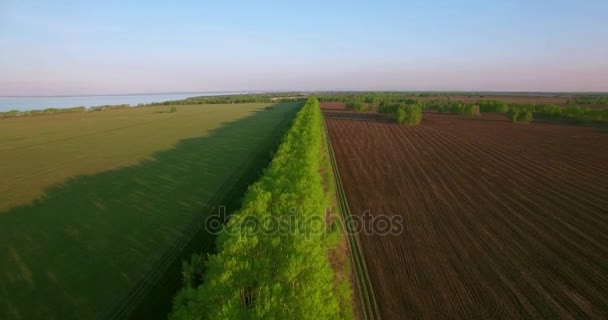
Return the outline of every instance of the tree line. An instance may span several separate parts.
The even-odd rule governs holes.
[[[27,110],[29,111],[12,110],[5,112],[0,112],[0,118],[6,118],[26,116],[45,115],[52,114],[67,113],[71,113],[86,112],[87,108],[83,106],[67,108],[50,108],[38,110]]]
[[[107,105],[95,106],[87,108],[83,106],[74,107],[70,108],[50,108],[38,110],[30,110],[24,111],[16,110],[12,110],[5,112],[0,112],[0,118],[7,118],[27,116],[45,115],[54,114],[76,113],[87,112],[92,112],[99,111],[121,109],[128,108],[131,106],[128,104],[122,104],[118,105]]]
[[[318,221],[325,221],[325,209],[329,203],[323,187],[320,173],[323,129],[318,99],[309,98],[298,113],[269,166],[257,182],[250,186],[243,200],[241,209],[232,216],[217,239],[217,254],[209,256],[206,262],[199,256],[194,256],[190,262],[184,264],[184,286],[175,298],[170,319],[334,319],[341,318],[339,302],[334,287],[334,274],[328,259],[329,242],[325,224],[318,225]],[[255,224],[263,221],[274,221],[290,227],[289,232],[266,232],[258,227],[271,227],[264,222],[260,226]]]
[[[273,103],[305,100],[307,99],[307,95],[300,93],[281,93],[279,94],[249,94],[229,95],[207,96],[192,97],[180,100],[151,103],[142,106],[172,105],[186,105],[209,104],[227,104],[250,103]]]
[[[407,115],[407,110],[435,110],[442,113],[450,113],[459,115],[476,116],[482,113],[505,113],[513,122],[530,122],[533,118],[542,119],[565,120],[576,122],[608,122],[608,109],[594,109],[582,106],[560,106],[553,104],[541,104],[509,103],[499,100],[481,99],[474,102],[457,102],[450,99],[418,99],[410,93],[359,93],[347,94],[343,93],[339,95],[327,95],[319,97],[321,101],[336,102],[346,102],[347,109],[362,111],[373,111],[377,108],[379,112],[389,114],[395,119],[405,119],[404,111]],[[588,101],[588,104],[600,104],[604,102],[604,96],[582,96],[578,101]],[[415,109],[408,107],[416,105]],[[399,111],[399,118],[395,113]]]
[[[608,95],[585,95],[583,96],[575,96],[568,100],[568,104],[587,105],[585,104],[602,105],[608,105]]]

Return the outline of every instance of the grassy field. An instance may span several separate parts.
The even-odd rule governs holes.
[[[208,200],[225,187],[226,177],[241,176],[245,164],[262,154],[267,156],[276,145],[300,103],[285,103],[266,110],[267,104],[249,104],[178,106],[176,113],[162,113],[171,109],[167,106],[7,119],[0,119],[0,178],[2,182],[0,192],[0,268],[0,318],[61,318],[93,318],[105,313],[119,298],[140,281],[144,274],[175,241],[192,218],[204,210]]]

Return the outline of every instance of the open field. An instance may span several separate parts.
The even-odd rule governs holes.
[[[266,104],[246,104],[179,106],[177,113],[158,113],[169,110],[168,106],[5,119],[0,119],[0,201],[0,295],[0,319],[6,319],[78,319],[99,317],[110,310],[145,274],[182,234],[188,223],[197,215],[210,213],[208,201],[243,177],[256,177],[259,169],[263,168],[301,103],[284,103],[265,110]],[[213,239],[209,238],[207,242],[196,245],[199,252],[213,248]]]
[[[362,216],[367,210],[373,215],[402,215],[404,230],[400,235],[359,235],[382,316],[387,319],[418,318],[474,318],[511,319],[585,318],[604,319],[608,313],[608,184],[608,131],[602,129],[544,123],[520,124],[510,123],[504,115],[484,114],[479,118],[425,112],[421,125],[411,127],[385,122],[381,118],[340,111],[340,104],[324,104],[328,129],[352,214]]]
[[[0,192],[0,214],[14,206],[27,204],[43,195],[45,189],[70,177],[87,174],[91,174],[135,164],[145,159],[153,152],[169,148],[181,139],[204,136],[227,122],[234,121],[251,115],[268,104],[250,104],[229,105],[179,106],[177,113],[160,113],[171,110],[169,106],[121,109],[102,112],[93,112],[0,119],[0,158],[2,162],[0,168],[0,178],[3,182]]]

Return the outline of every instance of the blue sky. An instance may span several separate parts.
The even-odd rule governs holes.
[[[0,0],[0,95],[112,94],[119,93],[255,90],[491,90],[522,91],[608,91],[608,1],[298,1],[56,1]]]

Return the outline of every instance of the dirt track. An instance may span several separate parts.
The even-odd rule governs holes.
[[[355,216],[368,210],[374,215],[402,215],[404,230],[399,236],[360,235],[371,278],[383,317],[389,319],[415,318],[458,319],[493,318],[514,319],[583,318],[604,319],[608,313],[608,131],[583,127],[549,124],[516,124],[508,122],[502,115],[485,115],[477,119],[439,114],[425,114],[421,125],[412,127],[349,116],[344,111],[341,117],[327,117],[327,123],[350,207]],[[338,106],[331,105],[327,113],[337,113]]]

